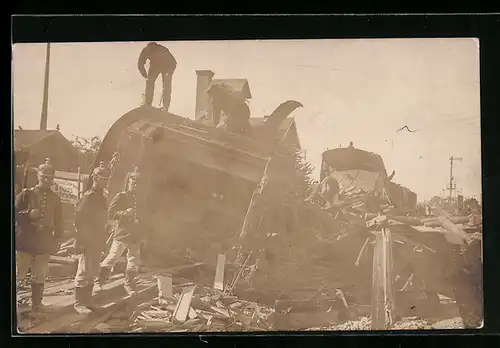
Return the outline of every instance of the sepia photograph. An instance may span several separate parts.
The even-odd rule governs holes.
[[[349,331],[475,329],[483,328],[483,282],[481,132],[479,40],[475,38],[390,38],[384,39],[343,39],[21,43],[12,45],[12,99],[14,240],[16,292],[13,298],[18,334],[52,334]]]

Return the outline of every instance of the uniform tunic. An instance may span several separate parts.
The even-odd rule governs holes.
[[[142,219],[144,215],[144,207],[140,200],[136,197],[136,194],[130,191],[126,191],[117,194],[111,202],[108,211],[108,219],[117,221],[114,227],[113,236],[114,240],[107,256],[101,264],[101,267],[112,268],[117,262],[122,253],[127,249],[127,271],[137,271],[140,264],[140,245],[145,236],[145,231],[146,225]],[[124,216],[125,212],[129,208],[133,209],[132,216]]]
[[[89,189],[78,203],[75,209],[75,223],[77,231],[75,246],[76,250],[80,253],[78,261],[78,266],[75,278],[75,287],[81,287],[92,286],[94,281],[98,277],[100,268],[101,254],[105,248],[106,241],[107,211],[107,201],[103,190],[97,190]]]
[[[106,228],[108,220],[108,202],[102,190],[94,190],[92,189],[86,192],[75,208],[75,225],[77,229],[76,241],[75,246],[77,249],[81,248],[88,249],[88,248],[97,249],[100,253],[104,250],[107,237],[106,232]]]
[[[55,252],[56,243],[56,239],[60,239],[63,233],[62,222],[62,215],[61,210],[62,206],[60,198],[49,188],[45,189],[38,186],[30,189],[25,189],[17,195],[15,200],[16,220],[16,250],[35,255],[49,254]],[[40,219],[33,221],[29,218],[28,214],[31,209],[39,209],[41,214]]]
[[[142,203],[134,193],[130,191],[124,191],[126,192],[121,192],[116,195],[111,202],[108,211],[108,216],[109,220],[115,220],[116,222],[113,234],[114,240],[126,243],[134,244],[139,242],[143,239],[144,231],[143,232],[144,224],[142,218],[144,214],[144,208]],[[130,208],[134,209],[132,216],[124,216],[125,211]]]

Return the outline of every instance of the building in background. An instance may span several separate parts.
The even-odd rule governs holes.
[[[29,154],[26,162],[29,167],[35,167],[44,163],[46,158],[50,158],[57,171],[77,172],[78,166],[79,151],[73,146],[71,142],[67,139],[57,130],[27,130],[19,129],[14,131],[14,151],[19,153],[23,152]]]

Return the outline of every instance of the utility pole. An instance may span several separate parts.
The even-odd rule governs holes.
[[[454,157],[452,156],[449,158],[450,162],[450,172],[449,185],[447,188],[449,191],[449,198],[450,202],[452,200],[453,190],[457,189],[456,188],[456,183],[454,186],[453,181],[454,180],[453,173],[453,162],[456,161],[461,161],[464,159],[461,157]]]
[[[44,80],[44,84],[43,97],[41,117],[40,124],[40,130],[47,130],[48,107],[48,100],[49,80],[50,58],[50,43],[47,43],[46,56],[45,75]]]

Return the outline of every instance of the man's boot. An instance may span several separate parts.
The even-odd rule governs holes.
[[[74,307],[76,311],[80,314],[90,314],[91,310],[88,306],[88,293],[87,288],[89,287],[75,287],[75,302]]]
[[[100,308],[100,306],[96,304],[93,295],[93,288],[94,284],[93,283],[84,288],[85,290],[87,301],[87,308],[88,308],[93,311],[94,311]]]
[[[136,282],[137,272],[135,271],[127,271],[126,273],[124,286],[129,296],[131,296],[135,295],[137,290],[137,286]]]
[[[106,282],[109,278],[111,273],[111,268],[105,267],[101,267],[98,281],[100,286],[102,287]]]
[[[44,306],[42,302],[43,296],[44,287],[44,283],[33,283],[31,284],[32,296],[32,312],[35,313],[39,313],[48,311],[48,307]]]

